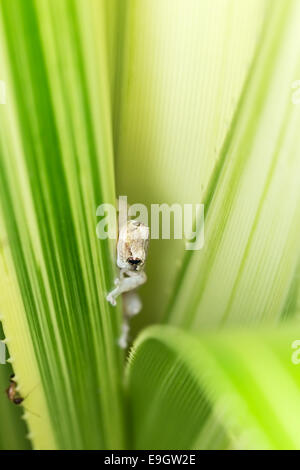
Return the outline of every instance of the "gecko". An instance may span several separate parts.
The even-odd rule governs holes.
[[[142,305],[141,301],[135,290],[140,286],[146,282],[147,278],[146,274],[144,270],[146,261],[149,243],[149,227],[146,225],[136,220],[129,220],[119,229],[119,236],[117,246],[117,265],[119,269],[119,276],[115,280],[115,288],[107,295],[106,299],[114,306],[116,305],[116,298],[123,293],[123,305],[124,309],[123,314],[124,319],[122,329],[122,334],[118,342],[119,346],[125,349],[127,346],[129,330],[129,319],[140,312]]]

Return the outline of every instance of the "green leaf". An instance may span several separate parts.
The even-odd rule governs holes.
[[[122,87],[116,136],[117,186],[119,193],[128,195],[130,201],[148,203],[205,203],[205,247],[200,252],[184,253],[183,241],[152,240],[147,267],[149,281],[142,290],[145,307],[142,317],[136,318],[138,328],[158,320],[195,328],[231,323],[276,322],[283,314],[299,260],[299,186],[297,176],[299,172],[298,136],[299,116],[298,107],[292,104],[292,84],[300,74],[297,50],[293,45],[299,43],[299,2],[291,0],[267,1],[217,1],[211,2],[192,0],[188,2],[164,0],[154,5],[151,0],[128,2],[127,25],[123,48],[124,59],[120,74]]]
[[[4,392],[9,386],[9,379],[12,372],[11,367],[7,364],[0,364],[0,415],[1,419],[0,432],[0,450],[24,450],[30,448],[29,441],[26,437],[27,432],[25,422],[21,420],[22,410],[14,404],[9,402],[6,395]],[[3,338],[3,333],[0,325],[0,337]]]
[[[3,0],[0,7],[1,73],[7,89],[7,104],[1,107],[0,170],[1,230],[1,261],[0,276],[3,293],[0,303],[4,331],[21,394],[25,397],[26,414],[34,448],[123,448],[125,440],[122,389],[122,354],[117,344],[120,327],[120,311],[109,307],[105,297],[114,279],[113,244],[96,238],[96,207],[103,202],[115,202],[114,173],[110,119],[110,94],[106,47],[103,23],[106,16],[105,3],[91,2],[87,9],[85,0],[77,0],[69,2],[36,0]]]
[[[135,342],[127,371],[127,381],[130,407],[133,421],[132,430],[133,448],[145,449],[296,449],[300,447],[299,424],[300,414],[299,391],[300,384],[299,367],[299,353],[292,346],[293,342],[299,339],[300,331],[298,323],[279,330],[236,330],[208,335],[198,335],[184,332],[173,327],[151,327],[144,331]]]
[[[130,203],[139,202],[149,205],[153,203],[203,203],[210,182],[215,176],[215,171],[226,136],[231,132],[231,123],[234,116],[257,50],[262,44],[262,32],[273,28],[269,23],[274,1],[256,0],[247,1],[233,0],[160,0],[131,0],[123,2],[127,7],[127,16],[123,15],[125,32],[119,55],[122,59],[118,75],[119,92],[120,98],[115,109],[115,127],[116,177],[118,194],[127,194]],[[150,251],[147,263],[148,282],[141,290],[144,301],[143,316],[135,318],[139,328],[162,319],[168,302],[174,295],[174,282],[182,262],[184,251],[184,240],[151,240]]]
[[[293,285],[300,255],[299,235],[300,227],[300,195],[299,176],[300,168],[299,140],[300,112],[292,102],[292,84],[300,72],[299,56],[293,45],[299,40],[300,2],[276,2],[270,14],[267,25],[262,34],[260,43],[249,78],[221,153],[219,164],[214,172],[205,197],[206,216],[205,221],[205,245],[203,251],[186,253],[166,314],[166,321],[195,329],[229,323],[256,323],[265,322],[274,323],[284,316],[288,294]]]

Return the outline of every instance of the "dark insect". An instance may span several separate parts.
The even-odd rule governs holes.
[[[20,405],[24,400],[24,398],[20,396],[20,395],[16,389],[17,388],[17,384],[14,380],[15,375],[13,373],[10,377],[10,384],[8,388],[6,389],[6,393],[9,400],[13,403],[17,405]]]

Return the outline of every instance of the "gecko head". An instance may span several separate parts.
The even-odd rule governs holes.
[[[127,250],[126,257],[126,262],[127,266],[130,271],[140,271],[144,269],[149,241],[149,228],[145,225],[140,222],[134,220],[130,220],[127,225],[127,241],[126,246]]]
[[[142,271],[146,262],[147,252],[149,241],[149,228],[140,222],[132,220],[129,220],[126,226],[125,226],[120,230],[117,251],[118,256],[117,263],[118,267],[130,271]]]

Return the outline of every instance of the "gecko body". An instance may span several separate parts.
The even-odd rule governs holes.
[[[138,295],[135,291],[135,289],[146,282],[147,278],[144,269],[147,256],[149,241],[149,227],[136,220],[129,220],[120,228],[117,246],[117,266],[120,268],[119,277],[115,279],[115,287],[106,297],[108,302],[115,307],[117,297],[123,293],[124,318],[122,334],[119,340],[119,345],[123,348],[127,348],[127,339],[129,331],[129,319],[140,312],[142,305]]]

